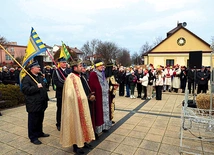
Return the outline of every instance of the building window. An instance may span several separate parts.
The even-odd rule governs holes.
[[[12,60],[12,59],[7,53],[6,56],[6,60]],[[13,57],[15,56],[13,55],[12,55]]]
[[[166,61],[166,65],[173,66],[174,66],[174,59],[167,59]]]
[[[14,52],[14,48],[12,46],[10,49],[10,52]]]

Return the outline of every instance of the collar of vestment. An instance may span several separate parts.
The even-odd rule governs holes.
[[[79,73],[75,71],[73,71],[73,75],[74,74],[79,77],[81,77],[80,73]]]

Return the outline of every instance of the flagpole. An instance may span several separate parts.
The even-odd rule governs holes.
[[[65,81],[66,78],[62,72],[59,68],[54,59],[51,53],[47,50],[46,51],[50,57],[52,61],[55,65],[57,68],[58,69],[59,69],[60,74],[61,74]]]
[[[12,59],[23,69],[25,73],[29,75],[36,84],[38,84],[38,83],[31,75],[18,61],[14,58],[13,57],[0,43],[0,46]]]

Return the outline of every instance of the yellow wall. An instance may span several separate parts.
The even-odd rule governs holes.
[[[200,40],[184,29],[180,29],[174,34],[158,46],[151,52],[165,52],[182,51],[186,51],[190,52],[191,51],[211,51],[210,47],[209,47],[204,43]],[[178,38],[179,38],[182,37],[186,39],[186,41],[185,45],[181,46],[180,47],[177,43]]]
[[[163,66],[167,65],[166,62],[167,59],[172,59],[174,60],[174,64],[178,64],[182,66],[187,66],[187,61],[189,58],[189,54],[161,54],[162,55],[158,54],[150,54],[149,53],[147,61],[148,59],[148,62],[146,63],[145,61],[145,64],[153,64],[155,67],[159,65],[163,65]],[[205,66],[210,66],[211,60],[210,61],[211,57],[211,54],[207,53],[206,53],[202,55],[202,65]],[[213,66],[214,64],[214,56],[212,57],[213,61]]]

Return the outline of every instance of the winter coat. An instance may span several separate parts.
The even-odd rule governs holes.
[[[47,106],[48,99],[49,101],[47,91],[45,85],[43,81],[43,77],[39,76],[40,75],[36,76],[32,74],[31,74],[34,79],[39,83],[40,83],[44,86],[42,88],[38,88],[37,84],[33,81],[31,77],[28,75],[25,76],[22,81],[22,92],[24,93],[25,97],[26,108],[27,112],[44,112],[48,105]]]

